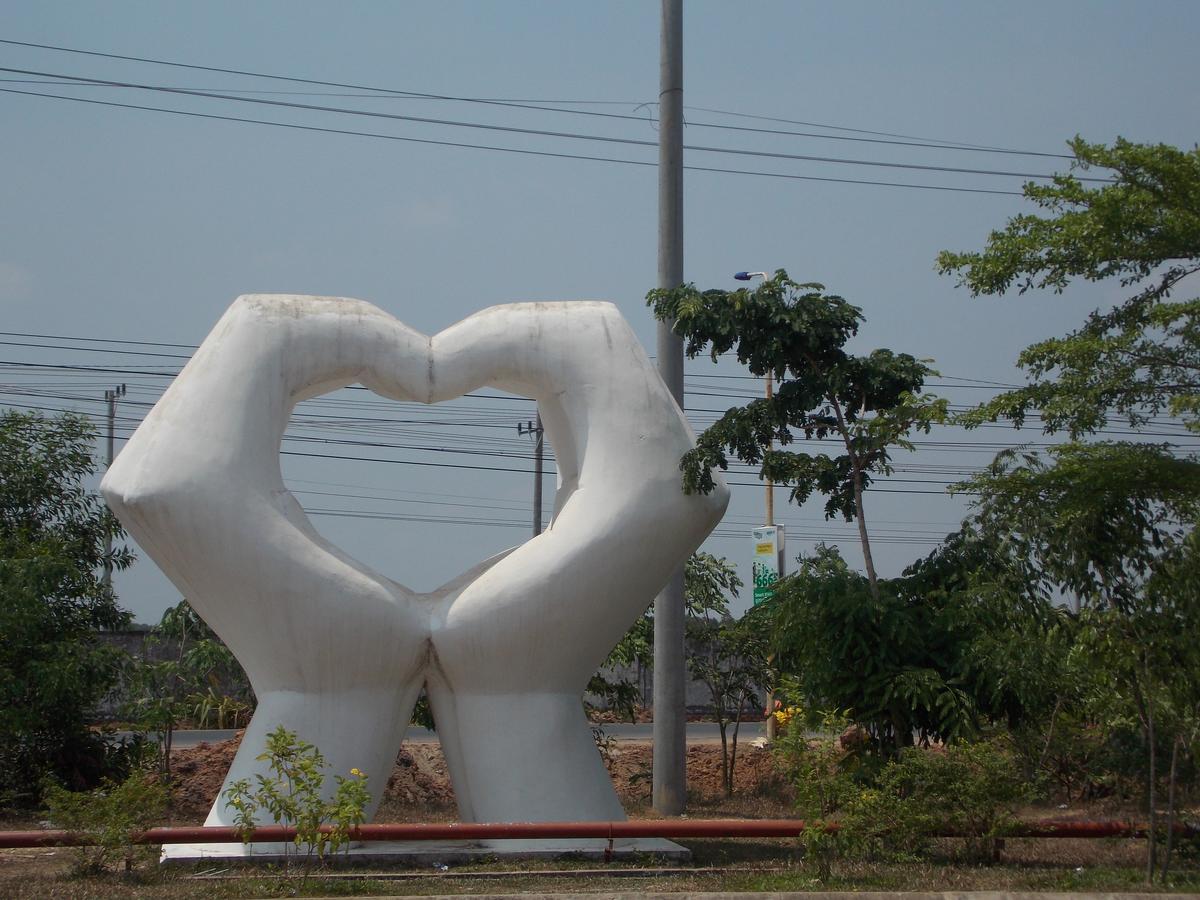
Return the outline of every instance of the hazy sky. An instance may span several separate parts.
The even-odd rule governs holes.
[[[520,300],[602,298],[616,302],[653,353],[653,324],[642,299],[656,278],[654,167],[514,153],[277,127],[0,92],[0,359],[0,403],[101,413],[104,388],[128,382],[116,433],[127,435],[190,352],[238,293],[327,293],[370,300],[417,328],[432,333],[487,305]],[[989,396],[988,382],[1014,383],[1014,358],[1026,343],[1064,331],[1120,294],[1113,286],[1085,286],[1066,295],[974,300],[932,269],[939,249],[971,249],[1026,205],[1019,196],[769,177],[763,173],[1019,193],[1023,177],[1064,169],[1065,159],[904,145],[923,141],[1062,154],[1070,136],[1195,145],[1200,107],[1200,7],[1193,3],[731,3],[685,2],[686,142],[697,147],[887,163],[868,165],[688,150],[688,165],[756,173],[689,171],[686,176],[685,272],[700,287],[733,287],[734,270],[787,268],[797,280],[819,280],[866,312],[856,349],[885,346],[937,361],[932,388],[960,406]],[[658,82],[658,2],[60,2],[9,0],[0,6],[0,39],[347,85],[335,87],[128,61],[0,43],[0,88],[404,138],[653,163]],[[422,590],[435,587],[478,559],[525,539],[531,490],[530,444],[514,428],[534,413],[528,402],[474,397],[431,412],[381,402],[358,390],[303,408],[284,450],[408,463],[284,456],[284,474],[322,532],[389,576]],[[958,524],[965,505],[941,492],[958,474],[986,463],[1001,443],[1045,440],[1038,432],[936,430],[868,500],[881,571],[894,575]],[[760,389],[733,365],[688,364],[689,412],[700,427],[737,395]],[[748,569],[748,527],[761,518],[762,491],[742,472],[729,515],[706,547]],[[860,561],[852,525],[821,520],[819,504],[790,509],[777,500],[793,554],[824,538]],[[123,601],[143,620],[154,620],[179,594],[145,559],[116,579]],[[120,87],[61,83],[63,75],[486,126],[435,124]],[[614,138],[648,145],[525,133],[512,128]],[[902,168],[895,164],[1015,173],[1003,175]]]

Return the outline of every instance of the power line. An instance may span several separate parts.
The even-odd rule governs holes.
[[[595,103],[618,104],[622,101],[542,101],[502,98],[479,98],[386,88],[183,63],[157,59],[116,54],[21,41],[0,39],[0,43],[88,56],[145,63],[192,70],[369,92],[366,96],[471,103],[521,109],[643,122],[647,120],[640,116],[553,107],[538,104],[555,103],[560,105]],[[740,113],[701,107],[685,107],[722,115],[845,131],[873,137],[819,134],[723,125],[714,123],[688,122],[686,126],[745,132],[809,137],[823,139],[868,142],[929,148],[1030,156],[1074,160],[1074,156],[1067,154],[1010,149],[953,141],[937,140],[892,133]]]
[[[197,91],[172,87],[4,67],[0,67],[0,72],[54,77],[94,85],[125,88],[295,110],[311,111],[441,126],[463,128],[528,136],[547,137],[641,147],[657,147],[657,141],[619,137],[426,117],[250,97],[244,97],[218,92]],[[877,160],[868,160],[757,150],[685,144],[684,149],[689,151],[767,159],[814,162],[929,172],[1051,180],[1054,176],[1045,174]],[[1112,183],[1112,179],[1076,176],[1079,181]]]
[[[399,419],[377,416],[366,418],[359,416],[325,416],[314,413],[299,413],[300,419],[312,419],[332,425],[338,422],[351,422],[357,425],[439,424],[448,426],[458,424],[464,427],[510,428],[512,423],[506,420],[493,423],[477,423],[435,422],[427,417],[420,419]],[[144,375],[173,378],[178,372],[145,372],[136,368],[119,368],[112,366],[69,364],[55,364],[7,360],[0,360],[0,365],[16,369],[29,368],[54,371],[61,370],[73,372],[80,371],[131,376]],[[1136,429],[1107,428],[1097,431],[1098,435],[1180,438],[1190,436],[1183,425],[1167,422],[1155,422],[1159,428],[1175,426],[1175,431],[1151,431],[1144,428]],[[116,351],[109,348],[72,347],[61,344],[40,344],[0,340],[0,344],[30,349],[62,349],[78,352],[125,352],[136,356],[139,351]],[[1011,446],[992,442],[974,442],[916,441],[917,446],[930,447],[949,447],[975,450]],[[520,403],[534,402],[529,398],[480,393],[468,393],[463,398]],[[691,396],[738,400],[757,399],[751,395],[733,393],[719,394],[693,389]],[[701,416],[719,417],[725,410],[701,407],[687,407],[685,411]],[[448,410],[448,405],[443,404],[433,407],[418,403],[408,403],[407,408],[421,413]],[[49,335],[39,335],[40,339],[84,341],[92,340],[115,343],[108,340]],[[1012,426],[996,423],[985,423],[975,427],[983,429],[1013,430]],[[347,385],[344,390],[368,392],[366,388],[356,385]],[[341,405],[350,402],[341,398],[325,400]],[[157,342],[129,342],[152,346],[164,346]],[[400,401],[380,401],[386,406]],[[90,400],[83,397],[69,397],[64,399]],[[146,351],[146,355],[170,355]],[[957,427],[951,422],[940,427]],[[838,443],[833,438],[825,442]]]
[[[203,119],[283,128],[292,130],[466,149],[470,149],[547,158],[568,159],[655,168],[656,162],[537,150],[408,137],[388,134],[280,122],[135,104],[0,88],[0,92],[35,97],[64,100],[79,103],[168,114]],[[738,169],[685,165],[685,170],[790,180],[892,187],[952,192],[1014,196],[1023,196],[1022,192],[1003,190],[816,176]]]
[[[392,94],[301,91],[273,91],[257,89],[220,88],[171,85],[149,87],[143,85],[89,78],[82,79],[68,75],[52,75],[44,78],[0,78],[0,83],[64,86],[86,86],[157,90],[202,96],[216,96],[220,94],[276,96],[334,97],[346,99],[382,99],[446,101],[476,103],[520,109],[652,124],[653,119],[638,115],[611,113],[536,105],[532,102],[512,101],[397,92]],[[902,147],[1036,157],[1074,161],[1078,158],[1070,154],[1020,150],[942,141],[902,140],[732,125],[692,120],[685,123],[687,128],[698,128],[750,134],[876,144]],[[635,105],[648,106],[655,104],[643,103]],[[739,115],[728,111],[725,115]]]

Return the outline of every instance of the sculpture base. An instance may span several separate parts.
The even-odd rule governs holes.
[[[605,839],[565,839],[513,839],[482,841],[404,841],[359,843],[325,860],[330,867],[368,867],[381,865],[416,866],[437,866],[485,861],[489,859],[555,859],[562,858],[627,860],[641,856],[674,861],[690,861],[691,850],[663,838],[634,838],[613,840],[611,848]],[[301,862],[303,857],[293,845],[270,842],[248,845],[237,843],[164,845],[159,862],[164,865],[190,865],[203,862],[214,862],[241,865],[281,865],[288,861]]]

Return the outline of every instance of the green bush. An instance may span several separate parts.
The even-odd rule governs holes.
[[[1035,790],[1025,776],[1006,738],[934,748],[908,748],[877,771],[860,765],[857,753],[843,749],[835,736],[810,741],[797,729],[786,732],[777,743],[776,755],[796,786],[798,814],[815,827],[801,841],[806,857],[820,877],[827,877],[833,860],[908,861],[927,856],[935,836],[949,833],[963,838],[965,857],[978,861],[994,859],[1001,839],[1012,830],[1016,809],[1034,799]],[[844,725],[844,717],[826,716],[827,726]],[[837,831],[826,833],[821,826],[836,822]]]
[[[326,760],[315,746],[300,739],[281,725],[267,736],[267,750],[256,758],[267,763],[274,776],[256,775],[257,787],[252,788],[248,779],[236,780],[223,794],[229,807],[235,810],[235,823],[240,828],[244,843],[252,842],[257,813],[260,809],[270,815],[275,824],[294,826],[297,831],[293,844],[304,853],[304,872],[309,872],[314,857],[323,862],[327,854],[348,846],[350,829],[363,823],[370,797],[367,787],[367,775],[355,768],[346,776],[335,776],[337,787],[331,800],[324,800],[324,789]],[[319,829],[326,824],[332,826],[327,832]]]
[[[958,744],[941,749],[922,750],[911,748],[902,754],[900,760],[885,767],[877,782],[878,804],[885,807],[891,804],[907,808],[900,816],[900,824],[914,830],[919,841],[922,830],[926,839],[941,829],[948,829],[965,840],[965,856],[975,860],[995,859],[999,840],[1011,831],[1017,809],[1033,800],[1036,794],[1035,788],[1024,775],[1006,739],[998,739]],[[867,803],[863,809],[850,809],[851,820],[881,810],[870,810]]]
[[[91,711],[118,682],[125,654],[95,639],[97,630],[125,627],[130,619],[101,575],[107,565],[118,571],[132,564],[132,554],[121,546],[121,528],[96,492],[89,487],[97,468],[92,457],[95,435],[86,418],[69,414],[54,418],[7,411],[0,412],[0,636],[0,804],[34,806],[40,802],[39,788],[47,777],[76,789],[92,788],[114,772],[109,745],[87,726]],[[114,541],[112,551],[105,553],[105,539]]]
[[[858,787],[857,774],[861,764],[857,755],[843,749],[837,737],[850,725],[849,719],[841,712],[833,711],[820,715],[817,720],[822,737],[810,738],[804,727],[804,715],[796,715],[778,733],[772,747],[776,763],[794,787],[797,813],[806,820],[826,820],[842,809],[849,796]]]
[[[53,783],[47,783],[43,790],[51,820],[57,827],[93,837],[95,845],[76,848],[76,870],[83,875],[104,872],[115,860],[123,859],[126,872],[132,871],[134,859],[140,856],[152,858],[157,855],[157,847],[135,844],[132,838],[156,824],[165,812],[169,794],[152,776],[139,772],[119,783],[105,780],[99,788],[82,792],[73,792]]]

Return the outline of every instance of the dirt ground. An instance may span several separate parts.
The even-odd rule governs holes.
[[[454,794],[441,748],[435,743],[407,743],[402,749],[389,776],[383,802],[375,821],[388,822],[447,821],[456,818]],[[172,757],[176,784],[171,817],[178,824],[201,824],[218,794],[240,740],[232,740],[176,750]],[[735,794],[747,800],[747,815],[760,818],[789,815],[791,792],[776,769],[770,752],[747,743],[739,743],[735,775]],[[648,816],[652,747],[648,742],[618,741],[610,745],[603,754],[620,800],[631,816]],[[720,746],[713,744],[690,745],[687,756],[687,782],[690,799],[702,805],[723,801]]]

